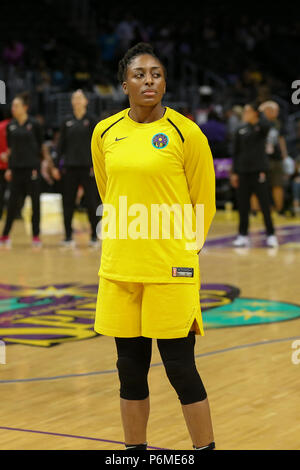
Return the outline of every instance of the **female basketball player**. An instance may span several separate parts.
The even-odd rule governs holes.
[[[95,332],[115,337],[118,358],[117,363],[120,382],[121,411],[126,449],[135,450],[147,449],[146,432],[149,410],[149,393],[147,379],[151,358],[152,337],[156,339],[167,375],[179,398],[186,423],[195,449],[211,449],[215,448],[209,405],[205,389],[196,368],[194,354],[195,334],[203,335],[199,296],[200,280],[198,254],[203,243],[192,249],[187,249],[186,238],[164,237],[149,236],[150,229],[141,236],[128,235],[126,225],[128,221],[128,232],[132,234],[132,216],[141,211],[139,224],[147,227],[150,211],[158,205],[183,207],[190,204],[195,210],[196,204],[204,204],[203,241],[206,236],[215,212],[215,182],[213,162],[207,140],[197,125],[174,110],[163,106],[162,101],[166,88],[166,71],[149,44],[139,43],[127,52],[119,64],[119,76],[124,92],[129,98],[129,108],[100,122],[95,129],[92,140],[92,153],[96,179],[101,198],[115,216],[119,230],[117,235],[103,239],[99,288],[95,325]],[[156,228],[151,221],[151,231]]]
[[[41,241],[39,237],[40,229],[40,169],[41,157],[52,160],[51,159],[43,142],[43,131],[41,126],[37,120],[28,114],[29,102],[29,95],[25,92],[14,98],[11,109],[13,118],[7,127],[7,141],[8,149],[6,156],[8,159],[8,168],[5,173],[5,177],[7,181],[11,181],[10,195],[8,203],[6,222],[0,242],[3,245],[10,245],[9,233],[20,206],[19,199],[26,194],[30,195],[32,203],[32,242],[33,246],[41,246]]]

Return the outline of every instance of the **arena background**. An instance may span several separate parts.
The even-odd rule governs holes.
[[[168,85],[164,103],[191,117],[201,126],[209,119],[207,133],[215,159],[231,158],[231,140],[240,112],[239,107],[250,101],[273,99],[280,105],[280,118],[284,124],[289,155],[295,159],[299,152],[299,105],[292,102],[293,84],[299,77],[299,58],[295,48],[299,34],[299,21],[296,10],[266,3],[256,7],[254,3],[245,10],[242,4],[214,2],[203,3],[197,11],[194,3],[189,3],[185,9],[171,7],[171,3],[158,4],[154,2],[145,12],[137,2],[128,2],[124,5],[108,6],[96,1],[49,1],[39,2],[3,2],[1,18],[1,41],[2,59],[0,65],[0,75],[6,86],[7,104],[19,92],[29,90],[31,95],[31,114],[37,116],[44,125],[47,139],[51,140],[66,113],[71,112],[70,92],[78,88],[84,89],[88,94],[90,101],[89,109],[97,114],[100,119],[123,109],[128,103],[117,81],[117,65],[127,48],[141,41],[150,42],[166,65],[168,73]],[[234,197],[221,169],[231,162],[221,161],[218,166],[218,208]],[[19,52],[14,58],[10,57],[9,48],[14,41],[19,44]],[[287,209],[292,201],[286,201]],[[2,116],[5,109],[1,106]]]
[[[300,308],[299,275],[300,220],[293,208],[292,174],[288,166],[285,171],[284,204],[282,210],[273,214],[280,246],[278,250],[266,250],[262,218],[258,210],[251,214],[251,250],[232,249],[237,227],[236,195],[229,180],[232,157],[232,136],[241,121],[241,109],[247,102],[273,100],[278,102],[290,163],[300,157],[300,126],[299,89],[300,72],[298,47],[300,31],[299,13],[294,5],[268,3],[246,5],[242,2],[168,3],[143,4],[134,2],[113,5],[95,0],[50,0],[21,2],[12,0],[1,2],[0,29],[0,78],[6,86],[6,104],[0,104],[0,121],[8,116],[12,99],[20,92],[30,91],[31,112],[44,126],[46,142],[54,160],[60,126],[65,115],[71,112],[70,98],[72,91],[83,88],[89,99],[89,108],[100,120],[128,106],[117,78],[118,61],[129,47],[141,41],[150,42],[166,65],[168,74],[167,87],[164,103],[194,120],[208,137],[215,163],[218,211],[200,260],[203,275],[200,296],[206,331],[205,338],[197,343],[197,361],[209,391],[218,449],[300,449],[299,358],[292,353],[298,345]],[[122,435],[117,391],[118,387],[113,344],[110,339],[96,335],[93,329],[100,252],[86,248],[88,230],[84,197],[79,198],[74,223],[78,248],[68,251],[58,246],[62,236],[61,208],[56,186],[44,180],[42,229],[43,249],[34,251],[29,247],[30,225],[30,210],[26,202],[13,229],[11,250],[0,250],[0,337],[6,345],[6,364],[0,364],[0,395],[3,406],[0,424],[0,449],[122,449]],[[188,449],[190,444],[175,396],[168,385],[156,350],[151,371],[153,410],[149,425],[149,443],[153,448]],[[172,434],[162,423],[172,421]],[[9,186],[5,194],[5,203],[9,196]],[[2,230],[6,208],[0,222]]]

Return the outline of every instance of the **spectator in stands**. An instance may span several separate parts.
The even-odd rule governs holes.
[[[98,44],[100,48],[100,55],[101,61],[105,64],[112,64],[113,67],[113,62],[116,58],[119,41],[119,39],[114,29],[112,24],[108,23],[102,27],[100,34],[98,38]]]
[[[15,39],[11,40],[10,40],[4,48],[2,57],[4,62],[10,65],[22,65],[23,63],[25,47],[24,47],[23,43]]]
[[[164,61],[167,61],[166,65],[167,67],[169,63],[172,58],[173,53],[174,55],[174,50],[175,44],[172,37],[172,26],[170,25],[166,26],[164,25],[160,30],[158,33],[157,37],[157,41],[155,41],[156,47],[160,52],[160,55]]]
[[[228,152],[230,156],[232,156],[233,150],[233,142],[235,133],[242,123],[242,118],[243,110],[242,106],[238,105],[235,105],[227,110],[225,113],[226,131],[228,142]]]
[[[143,36],[141,30],[141,28],[139,24],[136,24],[133,30],[133,39],[131,41],[130,45],[131,47],[136,44],[143,41]]]
[[[242,123],[243,108],[239,105],[235,105],[226,113],[227,123],[227,132],[230,137],[233,136],[238,128]]]
[[[119,53],[122,54],[130,45],[134,37],[134,33],[137,22],[134,17],[130,14],[127,14],[123,20],[119,22],[116,28],[116,33],[119,40],[119,46],[120,48]]]
[[[74,90],[81,89],[89,91],[92,91],[92,78],[88,62],[87,61],[84,57],[81,57],[79,61],[77,62],[75,70],[73,76],[72,89]]]
[[[191,109],[187,106],[185,107],[180,107],[178,111],[186,117],[193,121],[195,121],[195,118],[192,112],[191,113]]]
[[[209,111],[208,118],[207,122],[201,125],[200,128],[207,138],[214,158],[225,158],[227,155],[227,144],[226,125],[222,121],[219,115],[214,111]]]
[[[42,45],[43,52],[43,56],[47,64],[52,68],[56,59],[59,47],[56,37],[51,35],[50,37],[46,35],[43,46]]]
[[[202,33],[202,37],[205,42],[207,47],[210,48],[214,48],[216,47],[217,39],[217,32],[212,20],[209,16],[204,19],[204,23]]]
[[[54,63],[51,73],[51,88],[53,92],[66,91],[68,91],[70,82],[70,78],[68,70],[66,66],[66,64],[64,64],[59,60],[55,60]]]
[[[99,73],[95,78],[95,84],[93,90],[97,95],[104,99],[110,99],[117,100],[119,96],[119,94],[116,88],[111,82],[107,76]]]
[[[266,83],[262,83],[264,84],[260,84],[257,89],[257,102],[262,103],[271,99],[271,91],[270,86]]]
[[[249,99],[250,102],[253,97],[253,93],[250,93],[247,84],[244,84],[241,78],[242,77],[238,77],[233,84],[232,88],[231,86],[230,94],[234,102],[242,103],[246,103]]]
[[[38,70],[36,74],[36,90],[37,94],[38,108],[39,112],[44,114],[45,113],[46,103],[46,96],[48,91],[49,91],[51,83],[51,77],[50,72],[44,60],[41,60],[38,65]]]
[[[199,87],[200,103],[199,107],[196,111],[195,116],[196,122],[200,128],[204,123],[206,123],[207,122],[210,111],[214,110],[213,99],[213,90],[210,86],[204,85]]]

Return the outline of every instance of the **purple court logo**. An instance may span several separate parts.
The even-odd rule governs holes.
[[[7,346],[11,344],[19,344],[43,347],[48,347],[68,342],[89,339],[97,336],[94,326],[98,287],[96,284],[86,285],[72,283],[68,284],[50,285],[34,287],[0,284],[0,338]],[[200,299],[202,311],[215,307],[227,305],[238,295],[239,290],[231,286],[219,285],[202,285]]]
[[[168,145],[169,141],[169,139],[167,135],[163,133],[159,133],[155,135],[154,135],[152,139],[152,144],[155,148],[160,149],[164,148]]]
[[[97,285],[65,284],[34,287],[0,284],[0,338],[7,346],[11,344],[18,344],[47,347],[67,342],[88,339],[98,335],[94,330],[94,322],[97,294]]]
[[[88,339],[98,336],[94,329],[95,316],[98,288],[98,284],[86,285],[72,283],[34,287],[0,284],[0,364],[5,362],[5,347],[12,344],[18,344],[42,347],[48,347],[64,343]],[[253,325],[291,320],[300,318],[300,305],[264,299],[253,299],[240,297],[240,292],[238,288],[230,285],[222,284],[203,284],[200,291],[200,302],[205,329]]]

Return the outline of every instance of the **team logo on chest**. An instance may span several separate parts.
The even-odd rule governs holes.
[[[164,148],[168,145],[169,141],[169,139],[167,135],[163,133],[157,133],[159,134],[155,134],[152,139],[152,144],[155,148],[160,149]]]

